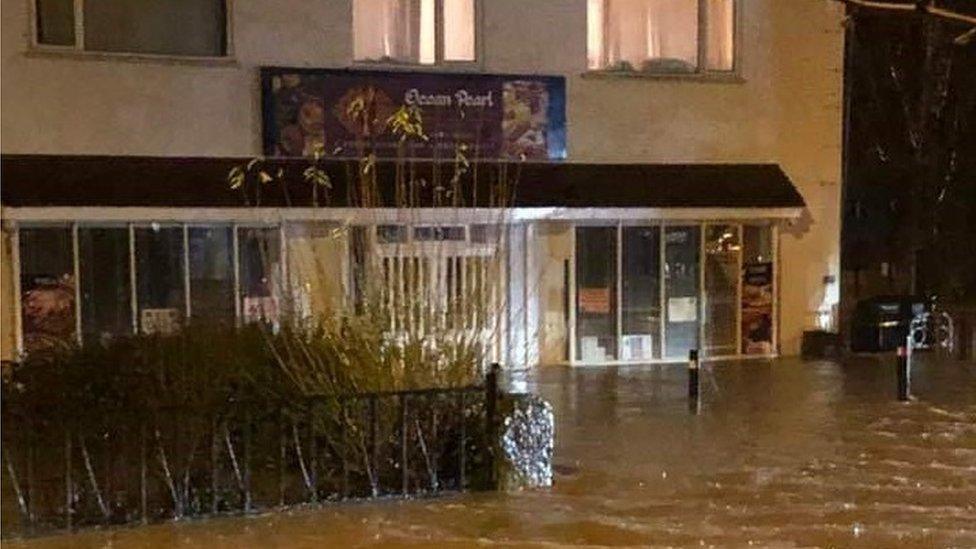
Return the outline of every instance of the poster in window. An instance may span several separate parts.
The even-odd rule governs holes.
[[[76,327],[74,313],[75,307],[75,290],[74,277],[69,274],[61,274],[39,275],[35,274],[22,278],[22,310],[24,349],[29,352],[50,348],[74,340]]]
[[[277,299],[273,296],[245,296],[243,300],[243,318],[245,323],[265,322],[271,324],[277,324],[278,320],[278,308]]]
[[[742,303],[742,354],[769,354],[773,352],[773,266],[771,262],[749,263],[743,266]]]
[[[179,309],[175,308],[146,308],[141,311],[140,322],[140,326],[142,333],[149,335],[171,335],[175,333],[179,330],[181,323],[181,314]]]
[[[579,304],[580,312],[586,314],[609,314],[611,309],[610,304],[610,289],[605,287],[597,287],[595,288],[581,288],[579,291]]]

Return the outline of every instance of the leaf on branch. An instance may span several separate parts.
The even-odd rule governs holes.
[[[259,179],[263,185],[271,182],[275,179],[269,174],[263,170],[262,169],[259,173]]]
[[[330,189],[332,188],[331,179],[325,171],[315,167],[308,167],[304,172],[304,177],[307,182]]]
[[[231,189],[236,189],[241,187],[244,183],[244,170],[239,166],[234,166],[230,171],[227,178]]]

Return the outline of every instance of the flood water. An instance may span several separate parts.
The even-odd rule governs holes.
[[[786,360],[707,364],[703,379],[701,412],[689,414],[686,397],[686,374],[681,365],[580,369],[550,368],[530,374],[524,384],[553,403],[557,419],[556,484],[551,490],[513,494],[475,494],[421,501],[364,503],[258,516],[89,532],[9,544],[32,547],[233,547],[466,546],[495,543],[513,546],[551,546],[574,545],[786,547],[976,547],[976,365],[923,358],[914,371],[913,390],[918,400],[908,403],[896,402],[893,357],[837,362]]]

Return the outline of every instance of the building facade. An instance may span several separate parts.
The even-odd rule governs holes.
[[[505,271],[526,273],[506,291],[521,294],[522,305],[508,313],[512,336],[501,359],[523,364],[641,362],[682,358],[685,348],[713,345],[712,356],[797,354],[803,330],[830,327],[838,299],[843,51],[842,9],[828,0],[744,0],[671,2],[660,0],[481,0],[459,1],[309,0],[204,2],[200,12],[167,13],[165,8],[136,13],[112,2],[96,9],[82,0],[3,0],[1,151],[4,159],[3,358],[15,358],[31,337],[23,293],[61,271],[76,275],[68,286],[81,306],[73,315],[76,334],[132,329],[168,323],[167,309],[193,318],[193,282],[234,281],[230,290],[210,285],[196,295],[234,294],[223,301],[239,318],[268,306],[259,287],[269,276],[248,271],[247,251],[279,246],[282,265],[347,244],[324,244],[304,235],[305,248],[288,246],[290,229],[279,210],[259,212],[161,198],[111,207],[111,200],[82,207],[86,177],[65,178],[64,159],[100,158],[108,166],[132,157],[152,157],[166,166],[182,166],[190,159],[245,159],[266,153],[266,105],[260,69],[269,67],[447,74],[547,76],[561,78],[565,87],[565,157],[546,161],[600,171],[624,184],[645,185],[633,165],[779,166],[803,201],[721,203],[728,189],[714,182],[715,202],[664,205],[636,200],[600,208],[596,189],[593,204],[532,203],[513,210],[515,238],[523,247],[506,258]],[[744,353],[743,305],[750,263],[772,265],[755,292],[770,292],[772,324],[756,349]],[[60,181],[79,202],[34,201],[25,190],[33,172]],[[178,283],[139,277],[175,246],[182,294],[153,288]],[[129,286],[118,293],[85,285],[86,255],[117,258],[124,269],[94,269],[87,280],[116,278]],[[286,217],[293,222],[349,223],[345,208],[327,214],[290,210]],[[128,177],[115,188],[150,185],[138,171],[92,169],[102,177]],[[472,213],[470,218],[455,221],[471,244],[476,226],[489,224]],[[575,189],[582,177],[539,170],[539,186],[552,176]],[[66,251],[58,258],[30,259],[31,250],[48,246]],[[351,291],[342,285],[311,292],[311,301]],[[748,170],[730,170],[726,183],[750,180]],[[687,263],[687,290],[670,268]],[[632,299],[625,294],[633,288],[657,288]],[[709,271],[734,273],[712,285]],[[196,277],[190,268],[196,260],[209,275]],[[339,261],[336,281],[354,267]],[[695,188],[714,180],[689,174]],[[683,186],[679,176],[660,185]],[[636,328],[628,329],[630,301]],[[159,250],[143,260],[138,250]],[[663,176],[651,170],[647,185]],[[198,310],[220,307],[203,301]]]

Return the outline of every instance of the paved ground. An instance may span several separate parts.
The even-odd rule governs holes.
[[[695,416],[687,410],[684,369],[674,366],[542,370],[525,379],[526,386],[551,400],[557,413],[557,484],[552,490],[514,494],[477,494],[437,500],[362,504],[283,514],[86,533],[8,544],[35,547],[190,547],[465,546],[494,543],[512,546],[615,545],[644,546],[709,546],[976,547],[976,364],[926,360],[914,371],[915,402],[896,402],[892,359],[859,358],[844,362],[758,361],[709,365],[705,371],[701,412]]]

